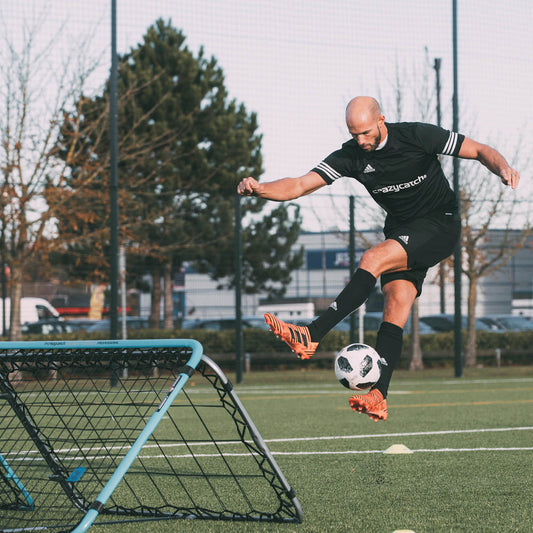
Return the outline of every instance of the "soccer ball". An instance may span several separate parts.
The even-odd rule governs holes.
[[[340,383],[347,388],[357,391],[368,389],[379,380],[382,366],[387,364],[372,347],[364,344],[352,344],[339,351],[336,357],[334,365],[335,374]]]

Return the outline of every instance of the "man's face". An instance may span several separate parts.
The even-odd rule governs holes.
[[[375,150],[378,147],[382,140],[381,126],[383,125],[384,117],[380,116],[380,117],[362,121],[360,120],[348,119],[347,124],[349,132],[356,141],[361,149],[368,152]]]

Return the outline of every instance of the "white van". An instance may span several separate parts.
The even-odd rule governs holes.
[[[42,298],[24,297],[21,300],[21,324],[35,322],[43,319],[60,318],[59,312],[46,300]],[[6,298],[5,302],[6,318],[5,324],[6,326],[6,330],[9,330],[11,311],[10,298]],[[3,303],[0,297],[0,331],[2,330],[3,318]]]

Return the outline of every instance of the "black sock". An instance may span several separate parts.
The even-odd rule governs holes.
[[[387,365],[382,367],[380,379],[371,389],[377,389],[381,392],[384,398],[386,398],[393,371],[400,358],[402,349],[403,337],[403,328],[388,322],[383,322],[381,325],[377,335],[376,350],[381,357],[385,359]]]
[[[367,300],[376,282],[376,278],[369,272],[363,269],[358,268],[346,286],[335,300],[323,315],[319,317],[308,326],[312,342],[319,342],[334,326],[359,307]]]

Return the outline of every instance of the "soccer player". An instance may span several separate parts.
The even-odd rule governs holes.
[[[519,173],[510,167],[502,155],[494,149],[457,133],[427,123],[387,123],[378,103],[373,97],[361,96],[352,99],[346,107],[346,124],[352,138],[303,176],[261,183],[252,177],[245,178],[238,185],[237,192],[242,195],[250,195],[277,201],[291,200],[311,193],[343,177],[353,178],[362,183],[372,197],[387,213],[384,228],[384,241],[365,251],[355,272],[346,286],[331,304],[325,313],[305,327],[285,323],[269,313],[264,317],[272,332],[285,342],[302,360],[311,357],[323,337],[339,322],[365,302],[380,275],[384,302],[383,320],[377,335],[376,350],[386,361],[380,379],[366,395],[354,395],[349,401],[353,410],[366,414],[375,421],[387,419],[387,392],[393,371],[401,355],[403,330],[415,298],[420,295],[427,270],[452,254],[460,233],[460,222],[455,195],[445,177],[438,158],[439,154],[477,160],[500,178],[503,184],[515,189],[519,181]]]

